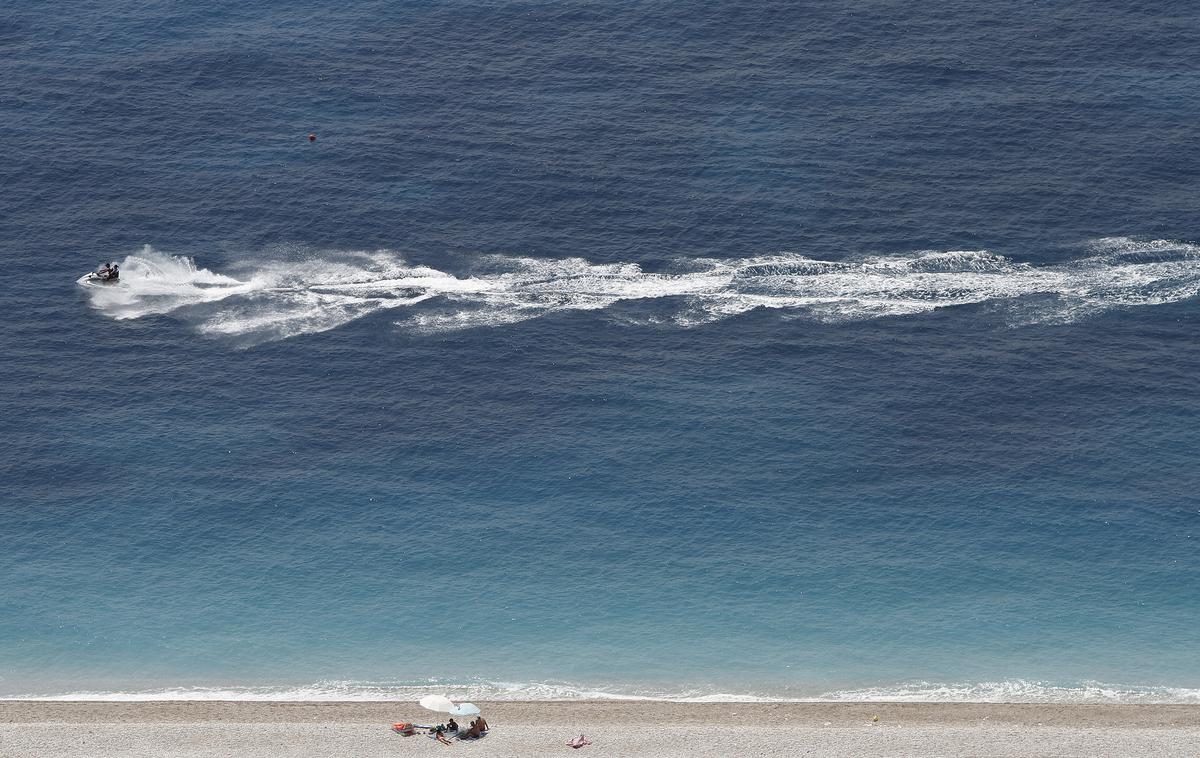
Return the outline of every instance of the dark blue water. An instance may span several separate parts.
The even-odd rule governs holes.
[[[0,108],[5,154],[0,210],[7,346],[0,364],[0,695],[195,690],[193,696],[402,697],[436,683],[490,696],[539,697],[593,693],[936,698],[1195,700],[1200,689],[1200,394],[1197,104],[1200,14],[1191,4],[829,3],[364,3],[156,4],[112,2],[8,8],[0,18]],[[77,284],[102,259],[123,263],[120,285]]]

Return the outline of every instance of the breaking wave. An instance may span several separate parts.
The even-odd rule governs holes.
[[[356,702],[377,701],[415,701],[430,691],[446,695],[457,701],[507,701],[656,700],[679,702],[784,702],[785,698],[748,694],[709,693],[698,691],[667,692],[622,688],[594,688],[554,682],[536,682],[518,683],[480,680],[456,681],[433,678],[414,682],[327,681],[297,686],[193,686],[124,691],[76,691],[53,694],[29,694],[0,698],[7,699],[63,701],[78,700],[109,701],[152,701],[173,700],[196,701],[340,701]]]
[[[837,691],[825,694],[819,699],[824,701],[849,702],[1051,703],[1108,704],[1200,704],[1200,689],[1160,686],[1137,686],[1086,682],[1070,685],[1024,680],[1005,680],[992,682],[970,683],[945,683],[913,682],[897,685]]]
[[[417,682],[322,681],[310,685],[274,686],[193,686],[124,691],[74,691],[61,693],[17,695],[6,699],[64,701],[334,701],[356,702],[381,701],[411,702],[434,691],[457,701],[560,701],[593,700],[692,702],[865,702],[1119,704],[1200,704],[1200,689],[1159,686],[1120,685],[1086,682],[1070,685],[1021,680],[974,683],[942,683],[914,682],[869,688],[841,690],[810,695],[784,694],[724,693],[693,690],[671,692],[622,687],[590,687],[550,682],[520,683],[429,679]]]
[[[918,314],[946,307],[991,303],[1004,306],[1010,324],[1068,322],[1110,309],[1172,303],[1200,294],[1200,247],[1183,242],[1135,240],[1121,237],[1093,241],[1085,256],[1060,264],[1036,266],[985,251],[923,251],[905,255],[830,261],[786,253],[739,259],[685,259],[651,272],[634,263],[600,264],[577,258],[555,259],[485,255],[460,273],[408,263],[400,254],[388,251],[331,253],[298,266],[282,262],[247,264],[240,279],[198,267],[190,258],[166,255],[149,247],[124,259],[120,283],[84,285],[92,307],[113,319],[131,319],[170,313],[193,323],[200,332],[260,342],[325,331],[381,311],[403,309],[397,326],[419,332],[437,332],[514,323],[556,312],[605,309],[624,301],[661,301],[654,313],[622,317],[626,322],[695,326],[759,309],[777,309],[790,317],[832,322]]]

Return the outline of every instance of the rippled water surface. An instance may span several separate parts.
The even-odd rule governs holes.
[[[619,697],[1196,702],[1200,695],[1199,244],[1197,106],[1200,19],[1191,4],[1037,6],[1003,3],[615,3],[92,4],[15,7],[0,17],[0,104],[6,152],[0,221],[7,345],[0,367],[0,696],[402,699],[435,688],[465,697]],[[120,284],[86,282],[99,260],[121,263]]]

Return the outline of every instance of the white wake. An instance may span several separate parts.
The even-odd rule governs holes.
[[[953,306],[996,302],[1008,309],[1011,323],[1070,321],[1108,309],[1177,302],[1200,294],[1200,247],[1180,242],[1108,238],[1092,242],[1085,256],[1057,265],[1034,266],[985,251],[921,251],[906,255],[826,261],[790,252],[740,259],[682,259],[659,271],[648,271],[633,263],[599,264],[578,258],[554,259],[484,255],[466,270],[452,273],[410,263],[393,251],[330,253],[299,265],[281,262],[245,264],[246,276],[232,277],[197,267],[190,258],[165,255],[149,247],[123,260],[120,283],[84,287],[93,307],[113,319],[132,319],[169,312],[194,324],[203,333],[266,341],[328,330],[387,309],[405,309],[397,324],[404,329],[432,332],[514,323],[555,312],[604,309],[623,301],[661,301],[659,309],[625,320],[695,326],[763,308],[820,321],[848,321],[916,314]]]

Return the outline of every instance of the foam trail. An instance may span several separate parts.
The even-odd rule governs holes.
[[[1034,266],[985,251],[920,251],[911,254],[828,261],[789,252],[741,259],[682,259],[661,271],[646,271],[634,263],[596,264],[579,258],[555,259],[484,255],[468,270],[457,274],[408,263],[391,251],[333,253],[300,265],[276,263],[250,265],[248,276],[242,280],[198,268],[190,259],[165,255],[148,247],[124,260],[120,284],[86,286],[92,306],[113,319],[132,319],[171,312],[193,323],[200,332],[258,342],[329,330],[383,310],[407,309],[398,323],[403,329],[432,332],[515,323],[560,311],[606,309],[621,301],[660,301],[659,312],[642,318],[643,323],[672,323],[684,327],[716,321],[760,308],[784,311],[792,317],[831,322],[913,315],[954,306],[994,303],[1008,309],[1010,323],[1070,322],[1105,310],[1177,302],[1200,294],[1200,247],[1179,242],[1106,238],[1092,242],[1085,256],[1058,265]]]

